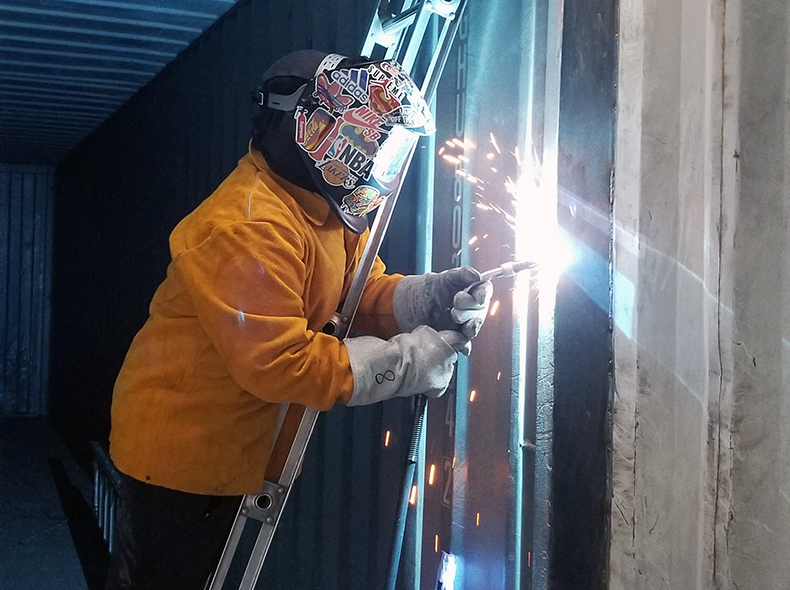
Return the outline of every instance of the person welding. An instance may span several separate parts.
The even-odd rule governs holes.
[[[282,408],[293,402],[323,411],[338,403],[354,407],[418,393],[437,398],[447,389],[459,353],[467,353],[486,316],[493,287],[471,266],[417,276],[386,275],[384,264],[377,258],[367,282],[353,327],[358,336],[341,340],[320,331],[346,296],[368,236],[367,216],[397,188],[414,141],[434,130],[431,114],[416,85],[397,63],[304,50],[292,53],[272,64],[253,94],[257,105],[249,151],[214,192],[176,226],[169,238],[172,261],[150,304],[150,316],[131,344],[113,391],[110,454],[121,475],[120,504],[107,588],[202,589],[216,564],[242,496],[260,491]]]

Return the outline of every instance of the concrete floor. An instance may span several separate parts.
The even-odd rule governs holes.
[[[2,587],[17,590],[98,590],[102,588],[108,560],[106,549],[92,514],[92,476],[79,465],[45,418],[1,418],[0,423],[0,579]]]

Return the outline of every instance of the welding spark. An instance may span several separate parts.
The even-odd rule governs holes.
[[[490,315],[493,316],[495,315],[499,307],[499,301],[497,300],[498,301],[494,301],[491,307],[490,311]]]
[[[471,140],[462,140],[459,138],[453,138],[452,141],[456,146],[465,149],[475,149],[475,143]]]
[[[435,476],[436,465],[432,464],[430,468],[428,481],[429,485],[433,485],[434,484]]]
[[[482,188],[477,185],[479,179],[470,174],[468,171],[462,168],[458,168],[454,171],[456,175],[460,176],[469,182],[469,183],[474,185],[482,190]],[[447,158],[447,155],[442,157]]]
[[[551,187],[541,187],[542,162],[534,145],[527,145],[523,154],[520,146],[515,146],[512,150],[501,147],[494,133],[489,133],[489,148],[477,158],[472,157],[469,150],[477,147],[471,141],[456,137],[446,140],[438,150],[438,156],[453,166],[455,174],[472,184],[475,198],[474,206],[480,211],[496,213],[515,234],[514,253],[518,259],[529,259],[539,262],[541,283],[548,282],[547,276],[559,275],[561,269],[569,263],[572,255],[559,255],[568,251],[567,244],[563,249],[556,225],[556,199],[548,191]],[[498,181],[479,179],[467,169],[478,165],[482,162],[488,162],[488,171],[501,179],[500,168],[516,164],[518,173]],[[482,245],[479,236],[472,236],[467,243],[472,252],[477,252]],[[498,203],[502,195],[500,186],[511,199],[508,203]],[[499,302],[494,302],[489,313],[493,316],[497,313]],[[505,158],[500,162],[499,156],[512,157],[510,164]],[[494,191],[489,199],[484,195],[491,192],[487,187],[491,187]],[[537,288],[537,283],[531,282],[529,288]],[[456,255],[461,255],[463,251],[457,250]]]
[[[497,380],[500,380],[501,376],[501,372],[500,370],[497,374]]]
[[[409,503],[413,505],[416,503],[417,495],[417,486],[413,484],[410,495]]]
[[[390,441],[391,431],[387,430],[389,431],[386,431],[385,436],[384,446],[386,447],[388,446]]]
[[[480,522],[480,515],[479,511],[476,515],[476,526],[479,526]]]
[[[476,396],[476,390],[472,389],[474,390],[471,390],[469,401],[472,402],[473,402]]]
[[[490,141],[498,154],[501,154],[501,151],[499,147],[495,137],[494,137],[493,133],[490,133]]]
[[[435,552],[438,553],[439,549],[439,534],[435,535]]]

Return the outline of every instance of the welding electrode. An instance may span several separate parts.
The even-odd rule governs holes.
[[[532,261],[522,260],[523,261],[506,262],[500,266],[482,273],[481,274],[481,281],[487,281],[495,278],[512,276],[524,270],[535,268],[538,264]]]

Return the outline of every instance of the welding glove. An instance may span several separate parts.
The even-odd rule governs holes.
[[[485,320],[493,291],[493,287],[490,281],[481,281],[481,274],[469,265],[435,273],[406,276],[398,282],[393,294],[393,313],[400,328],[405,331],[413,330],[418,325],[428,325],[437,330],[459,330],[469,338],[474,338],[479,332]]]
[[[344,339],[354,380],[353,394],[347,405],[351,406],[366,405],[392,398],[423,394],[434,398],[442,395],[447,388],[452,377],[458,351],[465,354],[470,340],[457,331],[446,331],[438,332],[427,326],[423,325],[408,333],[399,334],[387,341],[369,336]]]

